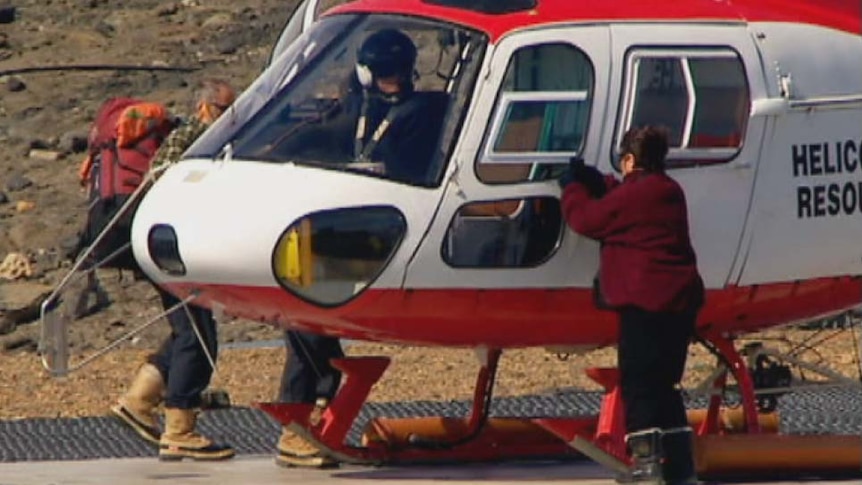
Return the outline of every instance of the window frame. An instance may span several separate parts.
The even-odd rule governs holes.
[[[630,127],[633,118],[638,76],[639,72],[637,62],[642,59],[669,57],[675,58],[681,65],[689,103],[682,135],[682,147],[670,147],[666,164],[668,169],[694,166],[726,164],[734,160],[741,152],[745,146],[748,117],[742,127],[739,145],[734,147],[689,147],[697,104],[696,88],[689,63],[689,59],[734,59],[742,71],[749,105],[748,110],[750,114],[752,100],[749,79],[744,60],[737,50],[728,45],[702,47],[660,47],[638,46],[629,49],[626,54],[624,82],[622,93],[621,113],[612,148],[611,165],[619,171],[620,144],[623,136]]]
[[[484,131],[481,147],[472,165],[476,177],[479,182],[485,185],[495,186],[542,182],[547,180],[532,180],[533,174],[544,166],[552,165],[562,166],[566,165],[572,157],[581,154],[586,142],[586,137],[577,152],[522,152],[518,154],[494,155],[490,157],[500,126],[500,121],[505,110],[498,110],[501,104],[501,100],[505,95],[520,94],[551,93],[567,94],[584,91],[505,91],[505,73],[498,85],[492,108],[493,118],[489,129]],[[585,126],[584,135],[588,134],[591,127],[595,99],[596,83],[596,66],[593,58],[579,46],[564,39],[556,39],[522,44],[513,50],[506,62],[507,71],[512,61],[518,53],[524,50],[557,45],[566,47],[581,55],[589,67],[591,81],[589,90],[585,99],[589,102],[589,109]],[[485,164],[504,164],[515,165],[527,163],[530,167],[530,178],[511,182],[500,182],[485,180],[478,174],[478,166]]]
[[[532,195],[475,200],[460,204],[449,220],[439,254],[440,260],[450,268],[466,270],[489,270],[493,271],[535,269],[549,262],[559,250],[566,226],[563,221],[561,200],[557,197],[545,194],[534,194]],[[500,262],[482,261],[477,260],[471,263],[457,262],[452,252],[456,234],[459,229],[459,224],[475,222],[505,225],[512,224],[524,224],[524,217],[536,217],[536,213],[528,216],[527,211],[532,211],[536,202],[554,205],[554,209],[547,211],[554,214],[553,220],[557,222],[556,233],[551,244],[540,258],[529,260],[527,265],[523,260],[527,255],[526,251],[531,243],[535,245],[541,236],[536,234],[525,227],[520,235],[526,235],[527,239],[523,243],[521,261],[509,264]],[[495,206],[508,203],[517,203],[517,207],[509,213],[461,214],[466,207]],[[518,246],[508,239],[504,241],[497,240],[505,245],[503,253]],[[481,242],[489,243],[490,239]]]
[[[497,151],[494,147],[497,142],[510,109],[515,103],[526,101],[551,102],[564,102],[569,101],[580,102],[589,101],[589,92],[585,90],[578,91],[519,91],[503,92],[498,96],[495,108],[498,108],[493,119],[487,142],[484,147],[479,163],[523,163],[526,159],[532,163],[565,163],[573,156],[577,155],[578,151],[541,151],[521,152]]]

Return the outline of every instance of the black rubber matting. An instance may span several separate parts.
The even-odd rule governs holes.
[[[96,417],[56,419],[32,419],[0,421],[0,462],[52,460],[80,460],[105,458],[157,456],[156,448],[140,439],[136,434],[111,417]],[[782,432],[793,434],[831,434],[862,435],[862,393],[859,389],[833,388],[797,392],[779,398],[779,407]],[[199,420],[200,431],[214,440],[228,443],[235,447],[238,454],[273,454],[280,426],[262,411],[251,408],[232,408],[205,412]],[[548,417],[568,417],[597,414],[600,405],[601,393],[565,391],[553,394],[497,398],[492,401],[492,416]],[[374,417],[463,416],[469,412],[470,402],[444,402],[414,401],[394,403],[367,403],[354,425],[347,440],[355,444],[368,420]],[[689,406],[702,407],[706,401],[696,400]]]

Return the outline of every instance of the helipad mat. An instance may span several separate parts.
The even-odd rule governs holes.
[[[98,417],[55,419],[32,419],[0,421],[0,462],[55,460],[84,460],[101,458],[139,457],[156,456],[156,450],[112,417]],[[781,432],[797,434],[862,434],[862,393],[859,389],[834,388],[793,393],[779,398]],[[260,410],[245,407],[211,411],[203,414],[199,422],[200,431],[213,439],[231,444],[241,456],[273,453],[279,430],[279,425]],[[592,415],[598,412],[601,397],[600,393],[567,391],[553,394],[494,399],[491,407],[493,416],[558,417]],[[365,424],[373,417],[464,416],[469,412],[470,403],[465,401],[453,402],[414,401],[394,403],[369,403],[365,405],[349,436],[349,440],[356,444]],[[690,403],[692,407],[702,407],[703,401]]]

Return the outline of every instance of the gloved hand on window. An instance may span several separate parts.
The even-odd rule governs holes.
[[[569,183],[576,182],[583,184],[586,187],[592,198],[601,198],[605,193],[607,189],[604,179],[604,175],[594,167],[586,165],[582,157],[574,157],[570,160],[568,170],[562,175],[558,181],[560,187],[564,189]]]
[[[577,175],[582,171],[585,166],[583,158],[579,157],[572,157],[566,170],[557,181],[561,189],[565,189],[567,185],[573,182],[579,181]]]

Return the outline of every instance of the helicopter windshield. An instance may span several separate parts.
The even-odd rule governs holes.
[[[460,128],[487,42],[484,35],[442,22],[405,16],[348,14],[326,17],[318,21],[275,59],[263,74],[245,91],[232,108],[191,146],[184,158],[217,158],[308,165],[332,169],[353,171],[412,185],[439,186],[450,150]],[[391,87],[392,74],[374,75],[362,85],[356,64],[357,51],[370,36],[383,30],[394,30],[406,35],[416,47],[417,55],[412,75],[399,76],[396,89]]]

